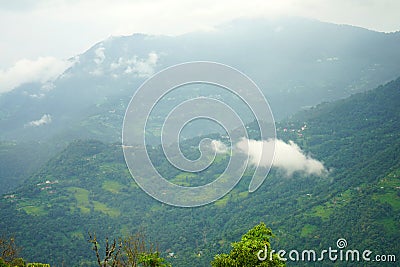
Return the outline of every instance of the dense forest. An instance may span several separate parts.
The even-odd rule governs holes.
[[[209,266],[217,254],[228,253],[231,249],[231,243],[238,240],[250,229],[262,222],[272,229],[271,246],[277,249],[296,250],[312,249],[319,251],[335,246],[339,237],[347,240],[348,248],[362,250],[369,249],[375,254],[397,254],[400,250],[400,106],[400,78],[373,90],[330,103],[324,103],[283,120],[276,124],[278,137],[286,141],[292,140],[310,155],[324,163],[329,173],[320,177],[300,172],[288,176],[277,169],[273,169],[261,187],[254,194],[247,191],[251,170],[229,194],[212,204],[195,208],[176,208],[157,202],[141,190],[132,179],[126,166],[120,144],[91,140],[77,140],[71,143],[16,189],[2,196],[0,203],[0,235],[13,237],[22,246],[21,255],[29,261],[44,262],[56,266],[97,266],[92,248],[88,243],[88,232],[95,232],[99,239],[124,237],[143,231],[150,242],[157,245],[160,256],[173,266]],[[167,174],[174,183],[184,185],[205,184],[223,169],[227,159],[222,158],[210,168],[195,177],[187,173],[181,173],[170,167],[162,155],[161,147],[154,147],[151,154],[152,160],[157,162],[159,170]],[[191,150],[196,140],[187,140],[182,146],[190,154],[196,155],[197,150]],[[323,266],[341,266],[347,263],[326,261]],[[289,266],[306,264],[301,262],[288,262]],[[17,168],[11,164],[8,172],[16,172]]]

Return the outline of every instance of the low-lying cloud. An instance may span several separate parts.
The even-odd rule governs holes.
[[[99,65],[105,60],[105,52],[104,54],[105,48],[102,46],[99,47],[94,51],[95,55],[94,59],[93,59],[96,64]]]
[[[53,80],[63,73],[66,69],[72,65],[72,62],[57,59],[53,57],[40,57],[36,60],[22,59],[18,61],[11,67],[9,69],[3,70],[0,69],[0,93],[8,92],[20,85],[25,83],[34,82],[39,82],[44,83]]]
[[[275,142],[275,156],[272,163],[272,166],[282,170],[289,176],[296,172],[302,172],[306,174],[320,176],[325,175],[327,171],[322,162],[319,161],[304,153],[299,146],[292,141],[288,143],[278,139],[274,140],[261,141],[243,139],[235,145],[244,153],[249,155],[250,164],[257,166],[267,166],[271,164],[271,160],[264,155],[269,153],[261,153],[273,148]]]
[[[218,154],[223,154],[228,152],[228,149],[226,145],[222,142],[218,140],[212,140],[211,143],[213,150]]]
[[[112,70],[118,69],[122,69],[124,74],[134,74],[141,78],[147,78],[155,73],[155,69],[157,65],[159,57],[157,53],[151,51],[147,56],[147,58],[139,58],[137,55],[129,59],[125,59],[120,57],[117,62],[111,63],[110,68]]]
[[[36,127],[44,125],[49,124],[52,122],[52,118],[50,114],[44,114],[39,120],[35,120],[28,123],[29,127],[30,126]]]

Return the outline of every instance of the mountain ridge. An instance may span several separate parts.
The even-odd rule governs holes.
[[[179,63],[196,60],[211,60],[230,65],[246,73],[257,83],[270,101],[276,117],[281,119],[305,106],[309,106],[347,96],[351,93],[371,89],[400,75],[397,63],[400,56],[396,45],[400,42],[400,33],[385,34],[355,27],[298,19],[274,21],[258,19],[260,20],[241,20],[217,27],[215,32],[191,33],[178,36],[148,36],[143,34],[109,38],[96,44],[83,53],[73,58],[74,64],[52,83],[46,85],[36,84],[26,84],[0,96],[0,126],[3,130],[0,137],[2,140],[37,139],[43,140],[65,130],[64,124],[76,123],[87,117],[87,109],[92,109],[100,104],[109,102],[108,98],[121,98],[126,106],[134,91],[145,79],[163,68]],[[45,131],[29,128],[34,133],[26,134],[27,129],[25,125],[31,121],[40,119],[45,114],[49,114],[54,118]],[[253,47],[250,51],[246,47]]]

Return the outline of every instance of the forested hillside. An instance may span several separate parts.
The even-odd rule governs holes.
[[[325,101],[332,101],[374,88],[399,76],[398,65],[400,58],[400,32],[384,33],[347,25],[339,25],[301,18],[266,19],[262,18],[243,18],[215,27],[214,31],[192,32],[176,36],[137,34],[110,37],[93,45],[87,50],[69,59],[66,70],[50,81],[39,81],[21,84],[12,90],[0,94],[0,194],[5,193],[19,185],[45,162],[65,148],[68,143],[76,139],[94,139],[106,142],[120,142],[122,122],[126,108],[132,95],[147,78],[167,67],[189,61],[213,61],[227,64],[243,72],[254,80],[267,98],[276,118],[280,120],[301,110]],[[8,157],[20,156],[21,149],[25,151],[26,164],[10,163]],[[191,95],[179,94],[176,100],[182,100]]]
[[[69,266],[89,266],[96,261],[89,245],[87,231],[94,232],[100,237],[113,237],[124,236],[142,229],[150,240],[158,244],[161,255],[174,266],[209,266],[214,254],[228,251],[231,243],[261,221],[271,227],[275,237],[271,241],[275,249],[314,249],[318,251],[336,246],[338,238],[346,238],[349,248],[361,250],[368,249],[377,254],[397,254],[400,250],[400,106],[400,78],[372,91],[357,94],[343,100],[322,104],[277,123],[277,136],[285,141],[292,140],[313,157],[323,162],[328,171],[327,175],[320,177],[297,172],[289,176],[274,168],[261,187],[254,193],[247,192],[249,177],[245,177],[231,193],[214,203],[199,208],[176,208],[157,202],[141,190],[130,176],[124,160],[120,143],[111,144],[93,140],[80,140],[74,141],[17,189],[4,195],[0,201],[0,234],[13,235],[23,248],[22,255],[29,260],[45,262],[59,266],[63,263]],[[169,173],[171,180],[176,183],[186,185],[198,182],[185,173],[176,173],[166,165],[159,148],[155,148],[153,155],[160,163],[160,168]],[[201,177],[211,180],[225,161],[222,157],[215,167],[208,170]],[[326,262],[325,267],[334,263]],[[296,265],[289,261],[288,266]]]

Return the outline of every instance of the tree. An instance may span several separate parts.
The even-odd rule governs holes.
[[[164,259],[160,257],[158,252],[153,252],[155,253],[141,253],[139,256],[139,264],[140,264],[145,267],[171,267],[171,265],[167,263],[166,264]]]
[[[11,238],[7,238],[1,237],[0,240],[0,267],[25,267],[25,261],[21,258],[17,258],[17,257],[19,253],[20,249],[15,243],[15,240],[12,236]]]
[[[271,250],[269,239],[273,237],[271,229],[266,227],[265,223],[260,223],[250,230],[244,235],[242,236],[241,241],[232,243],[232,249],[229,254],[220,254],[216,255],[211,263],[212,267],[236,267],[273,266],[285,266],[284,262],[278,258],[277,254],[274,253],[270,254]],[[260,251],[262,251],[262,260],[259,259]],[[265,254],[267,257],[263,258]]]
[[[10,265],[5,262],[1,257],[0,259],[0,267],[10,267]]]
[[[0,258],[6,263],[10,263],[17,259],[18,254],[20,250],[20,248],[16,246],[15,241],[16,240],[12,237],[8,239],[3,237],[1,238],[0,239]]]
[[[110,266],[115,267],[119,266],[118,258],[121,250],[122,244],[120,243],[117,245],[116,239],[114,239],[110,246],[110,244],[108,238],[106,238],[105,256],[103,260],[101,260],[99,250],[99,246],[98,244],[96,235],[94,233],[93,235],[89,233],[89,238],[91,238],[87,241],[92,244],[93,244],[93,251],[94,249],[96,255],[97,263],[100,267],[106,267]]]
[[[123,241],[122,248],[123,252],[120,256],[119,259],[121,266],[138,267],[136,266],[155,267],[167,267],[171,265],[164,263],[164,259],[160,257],[156,247],[151,243],[146,242],[146,238],[143,230],[141,230],[134,235],[127,236]]]
[[[109,244],[108,238],[106,238],[105,255],[104,259],[101,259],[96,235],[89,234],[89,243],[93,244],[93,249],[96,255],[97,263],[99,267],[137,267],[141,266],[146,267],[167,267],[172,266],[164,262],[165,260],[159,256],[159,252],[154,248],[153,244],[147,244],[144,233],[141,231],[133,235],[120,240],[117,245],[115,238],[111,244]]]

